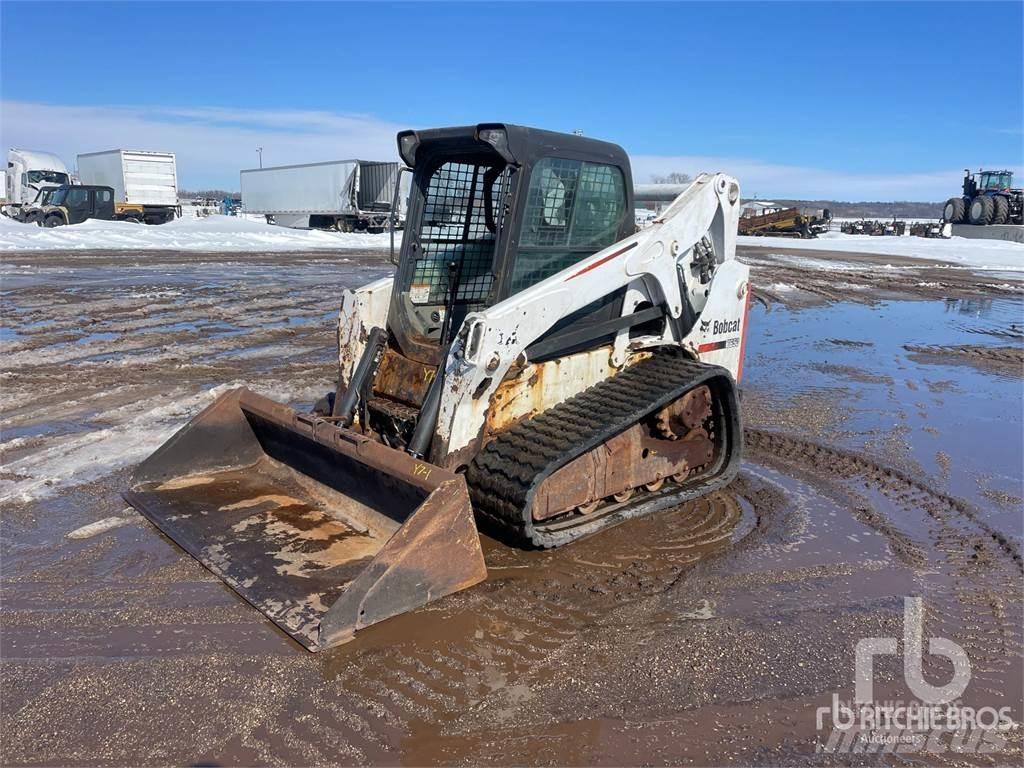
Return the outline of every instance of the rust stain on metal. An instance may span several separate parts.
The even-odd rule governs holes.
[[[402,355],[392,347],[387,347],[383,353],[374,383],[374,393],[386,395],[391,398],[416,407],[421,406],[427,391],[436,374],[436,367],[415,361]]]
[[[706,385],[687,392],[684,396],[662,409],[656,414],[655,421],[659,434],[666,439],[673,440],[684,438],[693,430],[699,428],[711,415],[711,408],[712,398],[710,390]]]
[[[324,419],[299,412],[241,388],[223,395],[138,468],[124,497],[172,539],[307,648],[313,651],[351,638],[355,631],[483,580],[486,572],[465,479],[443,468],[412,457]]]
[[[714,443],[702,425],[711,416],[710,391],[700,392],[704,387],[687,393],[664,410],[670,412],[672,424],[678,425],[685,419],[695,423],[681,437],[664,434],[660,415],[636,424],[556,471],[539,486],[534,497],[532,513],[535,520],[545,520],[574,510],[583,514],[594,511],[602,500],[625,501],[636,488],[645,487],[649,490],[658,490],[666,480],[685,478],[692,468],[700,468],[712,460],[714,453]]]
[[[591,386],[610,377],[620,370],[611,364],[611,348],[601,348],[545,362],[529,364],[513,372],[497,386],[488,403],[484,417],[483,443],[523,420],[546,410]],[[626,361],[627,367],[649,357],[651,353],[642,351],[632,354]]]

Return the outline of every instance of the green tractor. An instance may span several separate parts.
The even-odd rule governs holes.
[[[980,170],[973,174],[965,168],[962,197],[951,198],[945,203],[942,220],[956,224],[968,223],[976,225],[1003,224],[1024,224],[1024,191],[1019,188],[1013,188],[1013,173],[1007,170],[993,171]]]

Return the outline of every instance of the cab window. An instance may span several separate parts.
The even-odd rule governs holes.
[[[434,170],[427,180],[424,192],[423,215],[419,238],[419,254],[412,272],[408,289],[411,303],[418,305],[445,305],[448,289],[448,265],[455,260],[459,265],[459,284],[455,303],[474,306],[487,302],[493,282],[493,264],[497,233],[501,225],[501,202],[508,190],[510,171],[504,161],[496,160],[484,162],[446,162]]]
[[[26,172],[25,179],[27,184],[33,184],[46,183],[59,185],[68,183],[68,177],[65,173],[54,171],[31,170]]]
[[[96,198],[96,204],[105,204],[110,202],[112,198],[111,191],[109,190],[98,190],[95,192]]]
[[[615,242],[622,219],[626,212],[625,185],[621,170],[616,166],[559,158],[545,158],[535,166],[529,185],[519,249],[512,275],[510,291],[516,293],[556,273]]]
[[[64,204],[68,207],[80,207],[88,205],[89,195],[88,190],[78,187],[73,187],[68,190]]]

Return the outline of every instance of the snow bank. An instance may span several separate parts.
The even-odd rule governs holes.
[[[0,252],[64,250],[163,250],[186,251],[276,251],[362,249],[387,249],[391,240],[387,234],[342,233],[291,229],[236,217],[218,216],[203,218],[183,218],[161,225],[148,225],[111,221],[89,220],[81,224],[48,229],[0,217]]]
[[[979,269],[994,269],[1002,271],[1024,271],[1024,245],[1007,241],[974,239],[958,237],[947,239],[931,239],[907,236],[899,237],[888,236],[848,235],[829,231],[816,239],[804,240],[749,236],[739,236],[737,240],[739,245],[773,249],[813,250],[897,256],[958,264]]]
[[[298,386],[288,383],[257,384],[236,381],[200,391],[178,391],[170,393],[157,405],[147,410],[133,401],[96,418],[107,425],[79,433],[45,438],[40,448],[17,460],[7,462],[3,468],[8,476],[0,479],[0,502],[26,501],[51,495],[61,489],[85,484],[142,461],[174,434],[189,420],[223,393],[243,384],[272,399],[287,404],[314,399],[322,394],[322,386]],[[0,445],[5,451],[17,446],[16,438]]]

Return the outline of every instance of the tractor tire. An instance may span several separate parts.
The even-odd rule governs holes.
[[[943,220],[953,223],[964,223],[965,219],[966,207],[964,200],[961,198],[951,198],[946,203],[943,210]]]
[[[45,218],[42,225],[47,228],[53,228],[61,226],[65,223],[63,219],[60,215],[52,214]]]
[[[993,211],[992,224],[999,225],[1007,223],[1009,216],[1009,203],[1006,197],[1000,196],[995,196],[992,198],[993,206]]]
[[[976,225],[987,225],[992,223],[994,208],[992,198],[984,195],[979,195],[972,201],[969,212],[969,219],[971,224]]]

